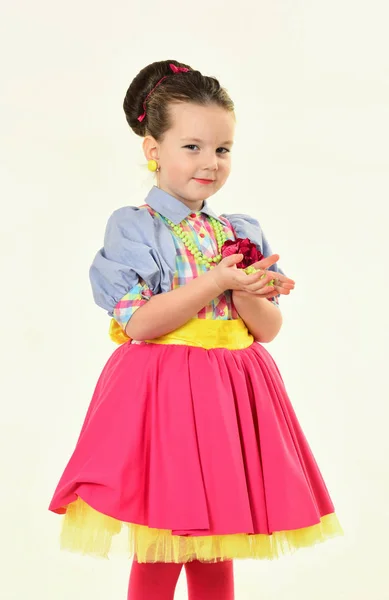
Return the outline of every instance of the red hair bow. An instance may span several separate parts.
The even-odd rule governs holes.
[[[163,76],[158,82],[146,97],[143,103],[143,107],[144,111],[137,119],[141,122],[143,121],[146,115],[146,103],[148,99],[153,92],[160,83],[165,80],[168,76]],[[187,72],[191,70],[185,67],[178,67],[172,63],[170,63],[169,66],[173,73]]]

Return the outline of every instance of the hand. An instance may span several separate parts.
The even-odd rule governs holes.
[[[295,286],[295,281],[280,273],[269,271],[265,271],[265,273],[270,274],[270,281],[274,278],[275,285],[265,287],[255,291],[255,285],[250,291],[234,293],[237,295],[242,295],[248,293],[254,293],[264,298],[273,298],[276,294],[289,295]],[[256,269],[268,269],[269,266],[279,261],[279,255],[272,255],[255,263],[250,266]],[[266,281],[267,278],[263,280]]]
[[[261,297],[272,297],[277,294],[276,287],[267,285],[276,275],[281,287],[288,285],[294,287],[294,281],[282,275],[265,270],[270,266],[279,260],[279,255],[274,254],[252,265],[259,270],[255,273],[247,275],[243,269],[239,269],[235,266],[244,259],[242,254],[235,254],[225,258],[214,268],[208,274],[212,277],[222,293],[228,289],[253,294],[261,295]]]

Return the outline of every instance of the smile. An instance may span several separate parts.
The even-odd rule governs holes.
[[[203,184],[205,185],[213,183],[216,180],[208,179],[204,179],[192,178],[196,181],[201,184]]]

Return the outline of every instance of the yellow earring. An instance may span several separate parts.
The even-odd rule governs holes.
[[[157,171],[158,169],[158,164],[156,160],[152,159],[148,161],[148,169],[153,172]]]

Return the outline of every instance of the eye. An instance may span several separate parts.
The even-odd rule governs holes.
[[[224,147],[220,147],[215,151],[219,154],[224,154],[229,153],[232,151],[229,149]],[[183,147],[192,150],[199,150],[199,148],[198,146],[194,144],[190,144]]]
[[[217,149],[217,152],[223,154],[231,152],[229,151],[231,150],[223,147]],[[222,151],[224,152],[219,152]]]

